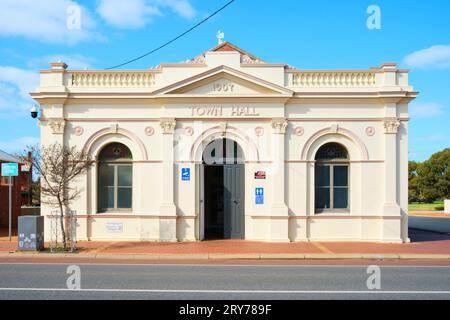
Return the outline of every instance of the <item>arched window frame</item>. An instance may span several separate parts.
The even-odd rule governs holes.
[[[106,144],[100,151],[98,157],[98,173],[97,182],[98,190],[98,197],[97,213],[119,212],[132,212],[133,180],[133,167],[132,163],[133,159],[130,149],[124,144],[117,142]],[[112,194],[112,200],[107,197]],[[121,206],[121,202],[126,204]],[[122,151],[116,151],[115,148]],[[102,177],[104,173],[108,174]],[[102,181],[103,178],[107,181]],[[106,196],[106,199],[101,198]]]
[[[208,165],[215,165],[238,164],[244,164],[245,162],[244,154],[242,149],[238,142],[232,139],[225,138],[221,138],[209,142],[203,151],[202,156],[202,163]],[[205,159],[205,154],[210,153],[210,159]]]
[[[334,212],[350,212],[350,172],[349,153],[345,146],[338,143],[331,142],[321,146],[316,153],[315,162],[315,213]],[[334,152],[326,152],[327,148],[334,148]],[[339,193],[345,194],[338,200]],[[344,207],[343,203],[347,204]]]

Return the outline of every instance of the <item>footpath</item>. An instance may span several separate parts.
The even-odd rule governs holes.
[[[77,242],[78,253],[58,253],[40,252],[36,253],[24,252],[16,252],[17,242],[16,236],[11,243],[4,234],[0,235],[0,258],[72,258],[107,259],[134,259],[209,260],[224,260],[237,259],[254,260],[313,259],[450,259],[450,234],[415,230],[410,231],[411,243],[396,243],[358,242],[309,242],[275,243],[241,240],[221,240],[194,242],[164,243],[150,242],[82,241]]]

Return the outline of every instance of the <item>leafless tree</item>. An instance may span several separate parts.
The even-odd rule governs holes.
[[[32,154],[32,165],[40,177],[41,187],[41,202],[48,205],[59,209],[61,236],[65,250],[67,247],[67,242],[64,220],[64,208],[69,207],[70,203],[78,198],[82,190],[77,188],[75,181],[78,177],[85,173],[94,162],[89,157],[85,152],[78,151],[76,147],[71,147],[63,146],[58,143],[45,146],[36,146],[30,147]]]

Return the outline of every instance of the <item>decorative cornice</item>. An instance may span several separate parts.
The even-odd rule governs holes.
[[[399,126],[400,126],[400,121],[397,119],[385,119],[384,122],[385,134],[397,134]]]
[[[288,122],[286,118],[273,118],[271,124],[275,134],[285,134],[287,126],[288,126]]]
[[[173,134],[176,126],[176,120],[173,118],[161,118],[160,125],[163,131],[163,134]]]

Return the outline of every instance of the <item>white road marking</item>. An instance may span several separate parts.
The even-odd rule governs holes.
[[[141,293],[231,293],[252,294],[256,293],[267,294],[439,294],[450,295],[450,291],[401,291],[365,290],[367,291],[359,290],[349,290],[345,291],[339,290],[200,290],[160,289],[94,289],[96,288],[88,289],[80,289],[52,288],[0,288],[0,291],[41,291],[74,292],[96,292]]]

